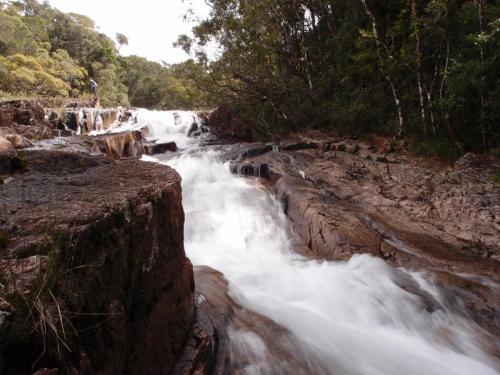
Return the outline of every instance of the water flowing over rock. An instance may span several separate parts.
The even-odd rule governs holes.
[[[406,163],[391,155],[380,154],[357,142],[333,139],[296,139],[278,146],[257,144],[226,146],[184,138],[169,113],[139,113],[137,122],[154,123],[154,131],[179,143],[179,152],[143,158],[174,167],[182,177],[184,206],[186,214],[185,245],[187,254],[196,267],[207,266],[219,272],[196,268],[195,284],[204,310],[216,329],[219,346],[216,373],[232,372],[291,374],[444,374],[497,373],[499,354],[495,329],[497,279],[494,259],[481,260],[426,233],[416,232],[411,220],[403,221],[406,212],[394,205],[394,221],[386,219],[387,201],[381,199],[379,190],[360,184],[365,181],[376,183],[389,168],[392,177],[421,178],[427,169]],[[231,174],[231,170],[249,175],[267,173],[264,179],[245,179]],[[461,274],[461,270],[478,270],[478,274]],[[266,187],[275,191],[281,186],[276,196],[269,195]],[[469,269],[465,268],[466,260],[475,262]],[[380,176],[370,177],[376,170]]]
[[[267,373],[282,374],[495,375],[500,369],[498,233],[498,187],[491,182],[491,172],[498,160],[469,155],[451,167],[430,168],[422,161],[391,154],[385,148],[321,134],[297,136],[278,145],[254,143],[228,144],[200,131],[204,125],[197,112],[139,110],[121,127],[91,133],[101,135],[59,138],[44,143],[62,151],[34,150],[3,154],[0,172],[3,176],[4,211],[10,213],[5,233],[0,231],[0,266],[5,274],[0,291],[0,367],[19,365],[28,374],[34,361],[38,374],[51,374],[60,369],[82,373],[187,374]],[[128,152],[126,144],[140,144],[153,155],[142,155],[143,160],[113,160],[140,154]],[[36,327],[45,327],[45,337],[28,320],[20,294],[24,295],[38,318]]]
[[[306,139],[283,143],[280,152],[254,153],[254,145],[232,164],[232,170],[241,174],[259,176],[254,171],[265,165],[269,172],[269,183],[283,203],[285,212],[292,222],[295,229],[307,246],[307,254],[322,259],[347,261],[355,254],[370,254],[383,259],[391,265],[430,271],[437,282],[448,292],[450,301],[466,306],[469,314],[488,331],[500,338],[500,298],[498,293],[500,282],[500,234],[498,223],[500,216],[500,188],[492,182],[491,175],[500,164],[496,159],[469,155],[458,161],[454,167],[429,168],[416,161],[409,161],[395,155],[377,154],[370,145],[354,141],[340,142],[335,139]]]
[[[83,134],[87,134],[93,131],[104,131],[110,129],[120,121],[125,119],[124,111],[116,108],[109,109],[93,108],[81,108],[77,109],[66,109],[60,126],[62,129],[68,129],[74,132],[78,135]]]

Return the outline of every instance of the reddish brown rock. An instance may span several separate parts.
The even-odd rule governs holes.
[[[184,252],[183,243],[184,214],[182,209],[180,179],[176,172],[164,166],[132,160],[116,162],[79,153],[40,151],[24,151],[16,157],[25,161],[24,167],[14,174],[10,173],[10,157],[0,156],[0,171],[14,179],[3,187],[3,209],[9,213],[2,234],[0,254],[2,269],[0,298],[8,302],[15,311],[9,324],[0,328],[0,361],[6,373],[25,374],[57,368],[63,373],[113,374],[126,373],[156,374],[170,372],[181,355],[195,318],[193,269]]]
[[[289,331],[267,318],[243,307],[234,301],[228,291],[228,284],[222,274],[208,267],[195,267],[195,278],[197,293],[198,307],[209,320],[217,332],[216,361],[212,362],[213,367],[209,373],[204,369],[199,372],[174,372],[174,374],[204,374],[208,373],[220,375],[245,373],[250,365],[263,369],[271,374],[289,373],[300,374],[323,374],[327,373],[313,353],[304,353],[304,348],[297,342]],[[253,352],[254,348],[245,343],[247,338],[262,342],[257,355]]]
[[[0,152],[6,152],[13,151],[15,148],[13,144],[5,137],[0,135]]]
[[[128,157],[140,157],[144,151],[144,147],[142,143],[142,135],[140,131],[128,131],[130,132],[117,133],[91,137],[84,137],[80,138],[87,146],[90,152],[100,152],[106,155],[106,156],[115,160]]]
[[[144,150],[146,154],[150,155],[161,154],[169,151],[170,152],[175,152],[178,150],[177,146],[175,142],[167,142],[161,143],[151,142],[147,142],[145,143],[144,144]]]
[[[7,127],[3,127],[1,128],[0,129],[0,136],[1,136],[7,140],[12,144],[14,148],[19,149],[26,148],[32,146],[32,142],[28,139],[25,137],[19,134],[18,133],[15,129]]]
[[[269,169],[267,183],[281,199],[295,230],[303,239],[309,256],[332,260],[348,260],[353,254],[366,253],[380,257],[392,265],[418,270],[425,270],[440,284],[452,303],[466,307],[469,315],[495,337],[500,337],[500,297],[496,291],[500,280],[500,186],[493,182],[494,171],[500,169],[500,161],[492,157],[467,155],[451,166],[396,154],[375,154],[381,147],[350,140],[341,140],[325,136],[314,138],[302,137],[289,142],[282,142],[282,152],[271,151],[262,152],[264,145],[247,145],[240,158],[232,162],[232,170],[241,174],[258,176],[259,166],[264,165]]]

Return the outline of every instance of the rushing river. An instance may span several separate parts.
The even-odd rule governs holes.
[[[498,363],[483,350],[474,326],[448,309],[439,292],[422,274],[392,269],[381,260],[367,255],[354,256],[349,262],[322,262],[308,259],[293,252],[293,234],[279,202],[254,180],[242,178],[231,174],[228,165],[220,162],[218,152],[211,148],[199,146],[199,139],[189,138],[186,134],[196,115],[188,112],[152,112],[140,110],[136,126],[148,126],[151,138],[175,141],[181,149],[177,152],[143,159],[169,165],[177,170],[182,177],[183,201],[186,219],[185,228],[185,250],[194,265],[207,265],[221,272],[228,281],[231,295],[239,304],[272,320],[289,331],[304,350],[299,353],[313,353],[330,374],[349,374],[404,375],[408,374],[483,375],[498,373]],[[260,363],[249,365],[244,371],[251,374],[277,373],[266,368],[266,344],[253,331],[232,333],[234,344],[246,346],[246,352]],[[401,288],[396,281],[397,273],[403,273],[423,291],[432,296],[442,306],[429,311],[420,297]],[[294,373],[288,368],[284,373]]]

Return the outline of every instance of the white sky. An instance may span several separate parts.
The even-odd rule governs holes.
[[[132,54],[142,56],[154,61],[172,63],[182,62],[190,57],[179,48],[174,48],[172,44],[180,34],[189,34],[194,24],[185,22],[182,18],[191,5],[199,19],[206,17],[210,10],[203,0],[76,0],[48,0],[52,6],[64,12],[72,12],[89,16],[100,30],[109,36],[114,40],[117,32],[127,35],[130,44],[121,48],[120,53],[124,55]]]

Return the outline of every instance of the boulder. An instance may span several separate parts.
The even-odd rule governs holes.
[[[14,122],[20,125],[33,125],[35,122],[35,115],[33,111],[29,110],[17,110],[14,114]]]
[[[151,142],[145,142],[144,145],[144,150],[147,155],[164,154],[162,153],[169,152],[175,152],[178,150],[177,146],[175,142],[165,142],[161,143]]]
[[[106,155],[107,157],[115,160],[130,157],[134,158],[139,157],[143,154],[144,150],[142,143],[142,135],[140,131],[128,131],[130,132],[116,133],[91,137],[84,137],[80,138],[88,148],[90,152],[100,152]]]
[[[133,160],[113,162],[101,157],[57,151],[22,151],[17,157],[25,161],[25,169],[9,175],[14,179],[3,187],[5,211],[9,213],[2,234],[2,247],[0,251],[0,281],[3,287],[0,291],[0,310],[9,312],[9,324],[0,326],[0,362],[5,373],[20,374],[59,370],[58,373],[145,374],[171,373],[192,334],[195,314],[193,269],[183,250],[183,215],[180,178],[176,172],[165,166]],[[0,155],[0,166],[9,165],[10,158]]]
[[[0,152],[6,152],[13,151],[15,148],[13,144],[6,138],[0,135]]]
[[[1,127],[3,128],[0,128],[0,136],[1,136],[8,140],[16,149],[27,148],[32,146],[33,145],[31,141],[25,137],[17,133],[14,129],[5,127]]]
[[[9,109],[13,111],[13,121],[19,124],[28,125],[33,123],[36,121],[40,121],[44,120],[45,115],[45,111],[43,105],[39,101],[35,100],[16,100],[12,101],[4,102],[0,105],[3,109]]]
[[[34,141],[53,138],[53,130],[50,126],[50,124],[42,121],[32,125],[15,125],[14,128],[17,133],[30,140]]]

